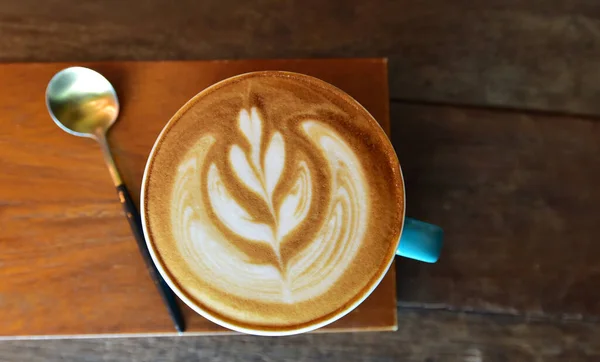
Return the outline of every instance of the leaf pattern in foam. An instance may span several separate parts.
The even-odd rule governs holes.
[[[312,185],[310,172],[306,163],[302,161],[298,164],[299,170],[298,178],[287,195],[284,199],[280,206],[278,216],[278,221],[277,240],[284,238],[288,233],[296,228],[306,217],[310,207],[312,196]]]
[[[279,132],[276,132],[271,139],[266,152],[264,162],[264,171],[265,175],[266,191],[271,201],[274,193],[273,192],[279,181],[284,167],[285,159],[285,150],[283,138]]]
[[[251,159],[257,170],[261,170],[260,163],[260,150],[262,135],[262,122],[255,107],[252,107],[250,113],[244,109],[240,111],[239,120],[239,126],[242,132],[250,144],[251,150]]]
[[[256,174],[256,172],[249,163],[246,155],[238,145],[234,145],[230,150],[229,155],[229,160],[233,170],[237,177],[252,191],[257,194],[262,198],[266,198],[263,188],[259,179]]]
[[[255,222],[245,209],[236,202],[226,188],[215,164],[211,164],[208,171],[207,180],[208,194],[212,208],[219,219],[226,227],[236,234],[248,240],[260,242],[265,242],[271,245],[275,244],[273,232],[271,228],[264,224]]]

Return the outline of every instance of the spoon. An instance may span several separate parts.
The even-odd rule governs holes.
[[[119,111],[119,105],[116,93],[110,82],[103,76],[97,72],[83,67],[71,67],[62,70],[54,75],[46,88],[46,104],[51,117],[58,126],[66,132],[76,136],[92,138],[99,143],[117,192],[140,251],[152,278],[167,307],[176,329],[180,334],[184,329],[184,322],[174,294],[160,275],[152,261],[146,245],[141,225],[140,215],[130,195],[119,174],[111,154],[105,135],[111,126],[117,119]]]

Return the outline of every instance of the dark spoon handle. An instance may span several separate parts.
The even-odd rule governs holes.
[[[125,185],[121,183],[117,188],[118,195],[137,243],[140,252],[146,264],[149,273],[166,305],[171,318],[178,332],[183,332],[185,328],[183,317],[180,309],[178,305],[176,296],[160,275],[151,258],[149,251],[147,247],[142,229],[141,220],[139,213]]]

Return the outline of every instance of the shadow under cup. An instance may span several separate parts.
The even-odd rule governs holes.
[[[290,72],[268,71],[244,74],[224,80],[200,92],[178,111],[161,132],[150,154],[144,174],[140,199],[143,229],[152,258],[165,281],[188,306],[204,317],[227,328],[246,333],[262,335],[287,335],[311,331],[333,322],[356,308],[380,283],[396,255],[431,263],[438,260],[444,234],[439,227],[404,217],[404,183],[397,158],[389,140],[375,119],[354,99],[334,86],[312,77]],[[376,201],[393,209],[385,212],[374,206]]]

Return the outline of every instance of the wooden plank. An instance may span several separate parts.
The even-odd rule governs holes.
[[[55,72],[73,63],[0,65],[0,117],[3,127],[0,137],[0,258],[0,315],[5,317],[0,326],[0,337],[41,335],[175,333],[161,300],[148,276],[113,188],[99,148],[89,139],[77,138],[63,132],[49,119],[43,98],[46,85]],[[146,159],[159,132],[174,113],[190,98],[205,87],[230,76],[255,70],[278,69],[312,74],[342,88],[358,99],[389,131],[389,112],[386,62],[382,59],[356,60],[308,60],[214,62],[123,62],[82,64],[102,72],[115,86],[120,97],[121,115],[109,134],[109,142],[125,182],[137,202]],[[377,289],[359,308],[326,329],[331,331],[350,330],[390,330],[396,327],[395,277],[393,268]],[[188,331],[208,333],[225,332],[221,328],[199,316],[188,308],[184,308]]]
[[[393,139],[406,177],[408,214],[439,224],[446,229],[447,241],[440,263],[433,266],[402,260],[398,265],[398,290],[402,305],[504,313],[561,316],[565,318],[595,320],[600,317],[600,267],[596,260],[599,250],[600,164],[600,132],[599,123],[589,119],[511,112],[497,112],[467,108],[426,106],[395,102],[393,106]],[[121,216],[99,154],[89,142],[62,134],[45,116],[40,96],[14,82],[4,100],[4,115],[11,111],[11,125],[1,139],[5,150],[10,148],[18,162],[3,158],[3,181],[12,186],[1,190],[3,220],[11,220],[3,235],[18,240],[32,239],[33,244],[10,243],[14,247],[1,255],[4,260],[25,247],[29,256],[13,267],[17,275],[28,280],[27,270],[33,267],[44,268],[65,287],[44,289],[56,296],[77,287],[97,294],[101,300],[116,300],[113,294],[131,287],[131,280],[145,277],[125,223]],[[157,73],[146,67],[142,75],[128,80],[117,69],[106,66],[102,69],[117,85],[125,103],[147,97],[158,100],[157,105],[140,118],[132,117],[134,108],[126,107],[111,139],[120,166],[136,195],[149,141],[161,126],[147,120],[168,117],[178,106],[177,102],[170,105],[145,87],[137,88],[126,84],[141,84],[149,75],[164,80],[177,73],[192,74],[182,63],[169,72]],[[151,286],[143,284],[130,291],[141,304],[115,314],[115,318],[144,319],[144,309],[155,302]],[[44,259],[69,260],[86,248],[91,248],[93,257],[86,269],[61,270],[59,262],[46,265]],[[4,299],[3,303],[26,314],[40,295],[28,288],[16,299]],[[78,306],[66,325],[50,325],[58,330],[77,327],[88,301],[76,299]],[[367,99],[373,89],[357,85],[348,91],[359,99]],[[186,90],[170,91],[182,101],[195,92],[195,85]],[[341,86],[348,73],[340,69],[330,81]],[[148,325],[169,325],[166,318],[147,320]],[[114,285],[104,284],[102,275],[109,272],[115,278]],[[106,320],[103,314],[88,314],[85,318],[97,320]],[[48,227],[59,239],[37,232]],[[111,238],[113,250],[103,249],[105,238]],[[134,122],[147,122],[141,128],[128,125],[127,118]],[[22,178],[19,174],[36,171],[36,177]],[[32,107],[21,107],[19,99],[28,99]],[[75,229],[83,219],[91,228]],[[69,247],[79,238],[85,241],[75,249]],[[12,327],[19,331],[25,321],[24,317]],[[44,74],[49,78],[53,71],[43,70]],[[55,193],[45,192],[44,187],[54,189]],[[58,202],[68,196],[70,203]],[[116,331],[112,325],[103,332]],[[27,139],[28,143],[18,142],[19,137]],[[328,77],[324,67],[320,77]],[[103,226],[120,225],[114,230]],[[64,154],[77,156],[66,160]],[[105,265],[106,257],[113,261]]]
[[[398,295],[402,305],[515,314],[524,313],[530,316],[551,315],[571,319],[600,320],[600,206],[600,123],[588,119],[451,107],[437,107],[396,102],[392,104],[392,137],[405,175],[408,215],[438,224],[445,229],[446,239],[440,262],[431,267],[407,260],[398,260]]]
[[[600,4],[597,0],[541,1],[494,0],[475,2],[466,0],[398,1],[288,1],[280,4],[265,0],[242,2],[233,0],[209,1],[180,1],[177,6],[167,6],[160,0],[113,1],[93,3],[84,1],[56,0],[49,6],[40,6],[37,0],[0,0],[0,61],[46,61],[267,58],[312,57],[385,56],[390,58],[392,98],[545,110],[587,114],[600,114],[600,34]]]
[[[520,317],[489,315],[459,314],[440,311],[408,311],[399,309],[400,327],[398,332],[313,335],[309,334],[280,338],[271,338],[244,336],[108,339],[3,342],[0,346],[0,354],[5,361],[25,360],[30,362],[65,361],[125,361],[155,361],[159,362],[204,361],[349,361],[466,362],[484,361],[489,362],[565,362],[594,362],[600,360],[600,324],[573,322],[530,321]]]

